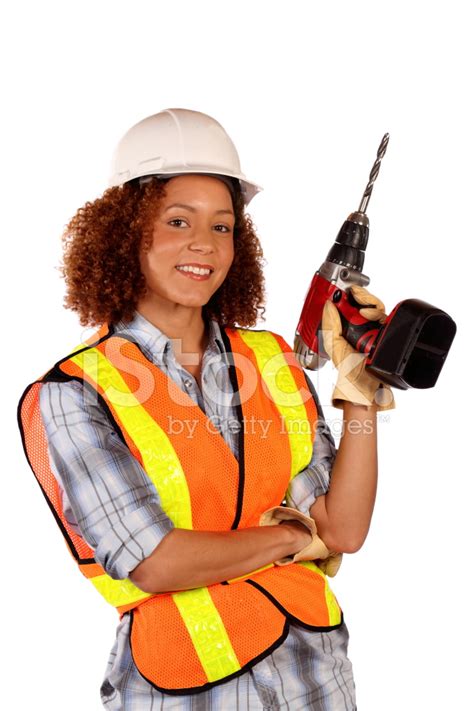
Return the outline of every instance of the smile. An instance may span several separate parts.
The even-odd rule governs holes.
[[[209,267],[204,267],[193,265],[180,265],[175,268],[185,276],[191,278],[199,280],[205,280],[209,278],[213,270]]]

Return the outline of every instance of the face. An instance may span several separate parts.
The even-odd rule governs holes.
[[[219,179],[202,175],[184,175],[170,179],[166,184],[166,191],[154,223],[152,245],[147,249],[142,251],[140,256],[141,268],[147,284],[147,293],[144,299],[147,305],[161,310],[179,307],[194,309],[199,309],[206,304],[225,279],[233,260],[234,253],[233,234],[235,220],[231,196],[228,187]]]

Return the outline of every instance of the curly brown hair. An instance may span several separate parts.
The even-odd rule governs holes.
[[[65,307],[78,313],[81,325],[92,326],[132,319],[139,299],[146,293],[146,283],[139,264],[139,250],[151,242],[154,219],[165,192],[166,180],[154,178],[141,186],[137,180],[106,190],[100,198],[81,207],[67,225],[63,235],[63,260],[61,271],[66,283]],[[264,313],[264,300],[263,253],[251,219],[246,213],[242,194],[236,181],[232,199],[236,219],[234,231],[234,259],[226,279],[204,308],[204,315],[215,319],[223,326],[253,326]]]

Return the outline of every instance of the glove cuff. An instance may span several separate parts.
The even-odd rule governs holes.
[[[328,557],[322,560],[317,560],[317,565],[323,573],[330,577],[334,577],[337,573],[341,565],[343,557],[343,554],[339,552],[340,553],[330,553]]]
[[[279,566],[289,565],[300,560],[308,560],[323,559],[329,557],[329,550],[317,533],[316,525],[313,519],[290,507],[278,506],[268,510],[261,515],[259,522],[261,526],[268,525],[279,525],[281,522],[294,520],[299,522],[307,527],[312,536],[312,541],[300,551],[292,556],[288,556],[274,562]]]
[[[341,409],[343,405],[342,401],[347,401],[359,405],[368,406],[375,405],[378,411],[383,411],[395,408],[395,400],[391,388],[387,385],[379,381],[368,373],[362,371],[357,379],[352,381],[345,377],[338,377],[337,382],[332,395],[332,406]]]

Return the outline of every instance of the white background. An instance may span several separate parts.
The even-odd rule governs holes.
[[[471,709],[471,636],[472,469],[468,409],[470,394],[470,346],[472,258],[472,35],[467,2],[308,2],[143,1],[19,2],[2,15],[2,263],[4,422],[2,515],[3,621],[2,648],[10,663],[1,693],[3,709],[46,708],[50,711],[99,710],[98,690],[113,639],[116,616],[77,572],[21,451],[14,410],[23,388],[78,341],[81,330],[74,315],[62,309],[63,285],[58,273],[61,231],[76,209],[105,190],[110,157],[117,140],[133,123],[164,108],[185,107],[207,112],[222,123],[238,147],[244,173],[265,188],[249,207],[262,241],[267,261],[268,306],[266,326],[283,334],[291,342],[307,288],[347,214],[357,208],[380,140],[386,130],[392,135],[369,208],[371,232],[365,267],[373,290],[391,309],[402,298],[418,297],[444,308],[458,322],[458,335],[435,389],[397,393],[397,409],[380,423],[380,486],[371,532],[362,552],[347,557],[333,587],[347,615],[360,711]],[[328,420],[337,424],[337,413],[328,406],[333,374],[328,365],[316,378]]]

